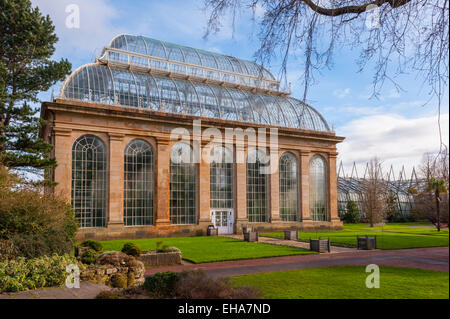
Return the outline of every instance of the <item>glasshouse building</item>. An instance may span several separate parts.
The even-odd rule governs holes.
[[[58,97],[42,105],[41,117],[48,122],[40,134],[54,146],[53,155],[59,165],[49,174],[57,184],[53,191],[70,201],[80,225],[76,239],[94,238],[98,239],[204,235],[211,224],[222,234],[241,233],[243,226],[250,226],[260,231],[321,228],[338,229],[342,227],[338,214],[336,159],[336,144],[345,139],[334,134],[323,117],[312,107],[290,96],[269,71],[254,62],[139,36],[118,35],[93,63],[84,65],[72,72],[63,84]]]

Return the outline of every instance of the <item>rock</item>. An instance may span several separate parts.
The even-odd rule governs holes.
[[[109,275],[117,273],[117,269],[115,268],[109,268],[106,270],[106,274]]]
[[[99,256],[96,263],[100,265],[107,265],[122,266],[127,264],[131,261],[136,259],[135,258],[124,253],[116,251],[110,251],[100,254]]]
[[[120,252],[111,251],[113,252],[106,252],[101,254],[97,260],[96,265],[92,265],[81,273],[81,279],[92,281],[99,283],[104,283],[119,286],[123,286],[123,278],[125,278],[125,286],[139,286],[143,284],[145,280],[144,274],[145,272],[145,268],[144,264],[133,257]]]
[[[78,246],[76,249],[77,256],[81,256],[80,257],[88,250],[93,248],[88,247]]]

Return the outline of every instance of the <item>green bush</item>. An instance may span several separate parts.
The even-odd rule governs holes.
[[[143,288],[147,291],[153,296],[157,298],[172,298],[175,294],[175,287],[178,282],[180,278],[179,273],[169,271],[167,272],[163,272],[157,273],[151,276],[146,277],[144,283]]]
[[[9,240],[1,239],[0,237],[0,261],[9,260],[16,258],[18,255],[18,251],[14,244]]]
[[[89,247],[94,250],[98,252],[101,252],[103,250],[103,246],[100,242],[92,240],[86,240],[79,245],[82,247]]]
[[[81,258],[81,262],[85,264],[94,264],[98,258],[99,254],[94,250],[93,249],[89,249],[82,254]]]
[[[132,242],[127,242],[129,243],[125,243],[121,251],[126,254],[129,255],[136,257],[138,257],[141,255],[142,251],[141,247],[138,245]]]
[[[50,256],[54,254],[62,255],[73,253],[73,242],[78,223],[74,217],[72,210],[70,206],[65,199],[49,193],[44,193],[42,189],[36,186],[27,184],[0,165],[0,238],[10,240],[17,249],[17,255],[29,258],[34,258],[45,255]]]
[[[353,200],[349,200],[347,203],[345,212],[343,215],[343,221],[346,223],[358,223],[360,220],[360,215],[359,210],[357,205]]]
[[[113,274],[110,280],[110,283],[113,288],[126,288],[127,286],[127,277],[125,274],[119,273]]]
[[[11,260],[0,262],[0,292],[14,292],[45,287],[50,287],[63,285],[66,279],[69,274],[66,270],[66,266],[73,264],[78,264],[80,271],[84,268],[74,257],[67,255],[62,256],[54,255],[50,257],[46,256],[36,258],[28,259],[21,257]]]

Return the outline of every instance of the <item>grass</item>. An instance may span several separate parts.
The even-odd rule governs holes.
[[[448,229],[441,230],[441,232],[437,232],[437,230],[432,228],[426,228],[412,227],[417,224],[410,223],[406,224],[400,223],[394,223],[385,225],[379,225],[372,228],[366,224],[348,224],[344,225],[344,229],[339,231],[321,231],[299,232],[299,240],[308,242],[309,238],[315,239],[320,237],[325,239],[329,237],[332,244],[340,246],[356,247],[357,236],[373,235],[377,235],[377,247],[380,249],[404,249],[413,248],[440,247],[449,245],[449,234]],[[283,232],[273,232],[271,233],[261,233],[260,236],[264,236],[278,238],[283,238]]]
[[[412,268],[380,266],[380,288],[367,288],[365,284],[366,279],[369,274],[365,272],[365,266],[335,266],[329,267],[265,273],[238,276],[232,277],[235,285],[245,285],[257,287],[261,290],[264,298],[271,299],[449,299],[449,273]]]
[[[169,246],[174,246],[181,250],[183,259],[196,263],[214,262],[219,261],[264,258],[269,257],[299,255],[314,253],[307,250],[297,248],[259,243],[246,242],[226,237],[201,236],[199,237],[181,237],[159,238],[102,241],[103,247],[103,251],[120,251],[126,242],[133,242],[139,245],[144,250],[151,250],[156,248],[156,242],[161,241]]]

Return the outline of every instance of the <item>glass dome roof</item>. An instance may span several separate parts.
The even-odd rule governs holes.
[[[128,35],[123,34],[115,37],[111,42],[109,47],[115,49],[151,56],[159,57],[165,59],[206,67],[221,70],[247,75],[274,81],[274,76],[266,69],[254,62],[240,59],[233,57],[175,44],[154,39],[142,36]]]
[[[328,132],[330,129],[324,118],[312,107],[294,98],[264,94],[207,83],[197,82],[148,73],[134,71],[129,69],[112,67],[97,62],[81,66],[68,77],[61,88],[60,95],[61,99],[73,100],[110,105],[138,108],[170,113],[183,114],[222,119],[270,125],[275,126]],[[120,37],[113,40],[118,42]]]

